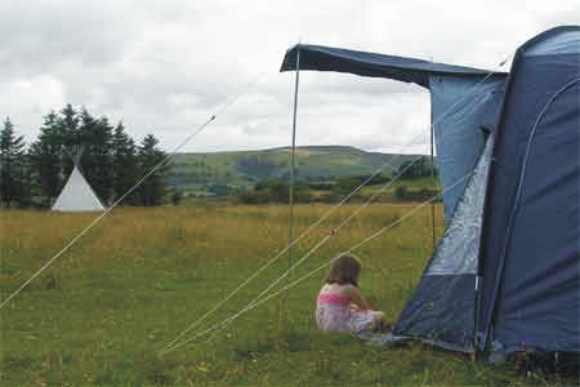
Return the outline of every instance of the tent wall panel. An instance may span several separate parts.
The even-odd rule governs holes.
[[[432,123],[435,136],[437,155],[436,160],[443,192],[443,198],[445,210],[445,219],[450,220],[465,189],[467,182],[457,185],[456,182],[467,173],[473,169],[482,151],[487,135],[494,129],[497,122],[503,92],[504,80],[487,77],[469,79],[446,76],[432,76],[429,83],[431,96]]]
[[[438,275],[424,276],[415,290],[415,294],[407,304],[400,316],[393,332],[396,336],[414,338],[451,350],[466,352],[473,352],[474,312],[474,298],[475,274],[461,274],[459,275]]]
[[[580,80],[580,27],[553,29],[533,39],[519,50],[514,61],[501,115],[487,196],[480,263],[484,279],[481,296],[482,309],[478,321],[478,334],[482,351],[491,343],[496,350],[515,351],[532,347],[549,350],[580,351],[580,219],[578,206],[580,202],[580,89],[575,80]],[[566,43],[575,34],[577,54],[570,54],[570,44],[557,45],[559,34],[566,34]],[[558,54],[553,47],[566,47],[566,53]],[[549,48],[549,54],[537,47]]]

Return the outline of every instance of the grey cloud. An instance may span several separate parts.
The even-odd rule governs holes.
[[[117,60],[127,48],[138,32],[131,21],[126,9],[115,9],[93,2],[37,1],[32,7],[30,3],[17,1],[8,1],[9,5],[0,8],[0,35],[10,38],[4,40],[0,54],[0,64],[3,68],[3,76],[29,76],[38,73],[58,72],[59,67],[68,63],[78,66],[89,67],[100,67]]]
[[[185,149],[192,150],[213,150],[281,146],[289,142],[294,74],[277,72],[285,50],[298,41],[393,54],[493,69],[499,61],[532,35],[556,24],[573,22],[580,12],[577,2],[566,0],[561,2],[527,1],[524,6],[503,1],[445,3],[419,0],[406,2],[325,0],[316,2],[222,1],[201,2],[169,0],[36,1],[32,7],[28,2],[5,0],[0,10],[0,33],[6,37],[0,49],[0,113],[13,116],[17,126],[25,131],[29,139],[35,136],[43,114],[68,102],[86,106],[97,115],[105,114],[114,121],[123,120],[129,132],[138,137],[152,131],[167,149],[181,142],[193,129],[235,96],[244,95]],[[420,87],[386,80],[361,78],[343,74],[303,72],[301,82],[299,129],[299,144],[339,144],[394,151],[414,137],[411,133],[429,125],[428,93]],[[248,89],[247,84],[262,73],[268,74],[260,83]],[[425,151],[426,141],[422,139],[408,148]]]

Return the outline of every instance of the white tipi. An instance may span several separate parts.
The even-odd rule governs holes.
[[[52,207],[53,211],[73,212],[92,211],[101,211],[106,210],[79,169],[78,164],[80,158],[80,154],[76,159],[74,164],[74,168],[65,185]]]

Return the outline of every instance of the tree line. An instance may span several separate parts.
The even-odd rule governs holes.
[[[107,117],[93,117],[86,108],[75,109],[69,104],[58,112],[52,111],[44,117],[38,136],[31,144],[26,144],[23,136],[16,135],[11,118],[6,118],[0,131],[0,201],[4,207],[50,207],[64,186],[74,166],[74,158],[81,152],[79,167],[96,194],[105,205],[118,201],[142,177],[167,156],[159,149],[158,141],[152,134],[148,134],[138,143],[127,133],[122,122],[112,125]],[[128,205],[151,206],[160,204],[166,191],[165,176],[168,170],[167,164],[153,173],[141,185],[122,200],[121,204]]]
[[[335,177],[331,180],[316,180],[308,181],[308,179],[297,181],[294,188],[294,202],[299,203],[319,202],[336,203],[362,186],[368,187],[383,186],[392,181],[393,177],[388,174],[379,173],[375,175],[360,175]],[[425,156],[414,162],[410,161],[403,162],[397,170],[396,174],[402,182],[409,182],[410,188],[405,184],[399,184],[389,196],[388,200],[401,201],[423,201],[431,198],[439,192],[434,180],[432,187],[427,186],[417,189],[413,181],[422,178],[429,178],[437,175],[437,171],[432,167],[429,159]],[[255,184],[252,190],[240,192],[237,197],[238,201],[245,204],[288,203],[289,199],[289,188],[288,179],[280,178],[271,178],[262,180]],[[369,196],[360,193],[353,196],[353,201],[367,200]]]

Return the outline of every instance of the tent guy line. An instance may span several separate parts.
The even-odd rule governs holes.
[[[228,101],[195,130],[173,149],[169,154],[142,177],[128,190],[122,195],[108,208],[91,222],[73,238],[57,253],[52,257],[15,290],[0,303],[0,311],[32,282],[55,262],[61,256],[71,248],[80,239],[91,230],[115,208],[130,194],[152,175],[173,159],[176,153],[186,145],[194,138],[201,133],[224,112],[236,102],[239,98],[248,93],[250,89],[258,83],[265,77],[266,73],[261,73],[249,83],[236,95]]]
[[[393,160],[385,163],[376,170],[368,179],[364,181],[352,191],[342,200],[324,214],[295,239],[293,240],[280,252],[256,271],[249,277],[235,288],[232,292],[213,307],[192,323],[166,345],[166,349],[172,346],[183,336],[198,326],[212,314],[218,310],[260,274],[274,263],[292,247],[299,241],[311,232],[321,223],[326,219],[336,210],[341,207],[355,194],[391,164]],[[443,119],[452,112],[452,110],[464,100],[471,96],[473,92],[478,91],[478,87],[484,83],[495,74],[499,74],[501,69],[513,55],[508,55],[498,63],[496,70],[491,70],[479,81],[473,85],[459,98],[444,111],[433,121],[428,129],[431,130]],[[400,153],[412,145],[426,133],[421,130],[418,134],[404,145],[396,157],[400,157]],[[450,132],[460,131],[460,128],[453,128]]]
[[[289,249],[311,233],[319,225],[331,216],[334,212],[340,208],[358,192],[377,176],[385,169],[393,164],[401,155],[400,153],[392,159],[385,163],[376,170],[365,180],[349,193],[339,202],[321,216],[318,220],[313,223],[297,237],[288,244],[281,251],[250,275],[246,280],[241,283],[229,294],[203,315],[192,323],[166,345],[166,348],[173,346],[180,338],[198,326],[226,303],[260,274],[272,265],[286,253],[290,250]],[[419,156],[403,170],[405,171],[414,165],[423,156]],[[404,146],[402,150],[405,149],[413,143],[409,143]],[[376,197],[376,193],[371,197]],[[383,188],[382,191],[387,188]]]
[[[332,229],[330,236],[333,236],[346,225],[362,211],[370,205],[379,195],[383,193],[391,186],[400,179],[405,173],[409,169],[422,158],[422,156],[418,156],[402,170],[397,173],[395,177],[386,183],[378,190],[371,195],[368,199],[346,218],[339,225]],[[250,305],[258,300],[266,293],[270,290],[284,278],[290,274],[290,272],[307,259],[311,255],[309,254],[297,262],[277,279],[273,282],[253,300],[248,304]],[[316,246],[314,251],[318,250],[328,240],[325,236],[324,243]],[[500,63],[505,63],[505,60]],[[411,140],[412,143],[415,140]]]
[[[291,273],[295,269],[304,262],[315,252],[324,245],[342,229],[347,224],[373,201],[377,196],[381,194],[393,184],[408,170],[424,156],[418,156],[402,170],[398,174],[395,178],[386,183],[377,191],[370,196],[368,200],[359,207],[337,226],[328,233],[306,254],[290,266],[287,270],[271,283],[258,295],[251,300],[244,308],[252,305],[257,302],[266,294]],[[189,332],[192,328],[184,330],[165,347],[167,351],[170,351],[172,347],[176,345],[179,339]],[[160,351],[160,353],[164,353],[164,351]]]
[[[171,348],[161,352],[160,355],[164,355],[192,342],[196,339],[206,335],[219,329],[224,328],[230,323],[243,315],[302,282],[309,278],[331,264],[335,258],[329,261],[324,263],[301,277],[258,301],[254,304],[248,305],[235,314],[217,323],[182,342],[177,344]],[[349,249],[337,255],[352,253],[374,239],[397,226],[415,214],[421,209],[428,205],[442,195],[444,191],[438,193],[416,206],[401,217],[395,221],[385,226],[358,243]],[[468,179],[475,172],[472,170],[459,179],[453,184],[446,188],[451,189]],[[306,255],[312,254],[309,250]]]
[[[154,173],[156,172],[171,159],[175,153],[171,153],[147,173],[132,187],[108,208],[91,222],[80,232],[72,239],[56,254],[51,258],[20,286],[0,303],[0,310],[10,302],[15,297],[57,260],[61,256],[73,246],[80,239],[86,234],[104,218],[123,200],[138,187],[148,178]],[[214,121],[216,116],[213,115],[205,122],[190,136],[186,139],[188,141],[203,131],[210,123]],[[186,140],[172,152],[175,152],[187,143]]]
[[[367,200],[335,227],[318,243],[305,255],[276,279],[247,305],[252,305],[257,302],[266,294],[285,278],[294,270],[309,258],[315,252],[323,246],[333,237],[337,235],[340,230],[365,209],[380,195],[395,183],[415,164],[422,158],[422,156],[418,156],[397,174],[393,179],[386,183],[378,190],[371,195]]]

